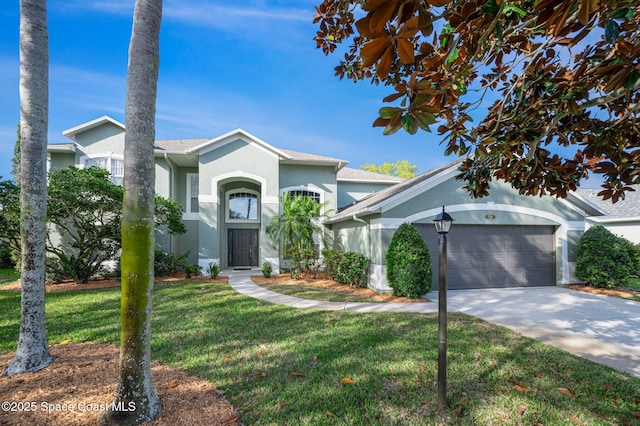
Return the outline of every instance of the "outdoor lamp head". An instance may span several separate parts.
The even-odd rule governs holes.
[[[448,233],[453,221],[453,219],[450,215],[445,212],[445,207],[443,206],[442,212],[435,217],[433,221],[438,234],[444,234]]]

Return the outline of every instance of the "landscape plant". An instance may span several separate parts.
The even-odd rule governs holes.
[[[284,257],[291,257],[294,253],[301,260],[308,254],[308,250],[314,250],[314,233],[318,232],[322,230],[321,226],[317,223],[318,219],[327,214],[323,209],[327,204],[318,203],[315,199],[310,197],[286,192],[280,199],[281,207],[281,213],[273,217],[267,226],[266,231],[271,238],[275,248],[282,244]]]
[[[388,285],[393,289],[394,295],[412,298],[421,298],[432,289],[432,271],[429,251],[427,246],[417,229],[408,223],[403,223],[394,234],[392,238],[385,256],[386,262],[386,273]]]
[[[615,235],[600,224],[589,228],[581,237],[577,245],[575,274],[577,278],[593,286],[602,288],[625,287],[631,276],[637,274],[637,259],[633,259],[629,246],[624,239]]]
[[[324,249],[323,254],[325,267],[328,274],[334,281],[340,284],[348,284],[355,287],[366,287],[370,261],[367,257],[359,253],[351,252],[337,251],[329,249]]]
[[[209,278],[213,279],[217,278],[220,272],[220,265],[214,262],[210,262],[207,267],[207,274],[211,277]]]
[[[106,261],[114,259],[121,248],[121,231],[123,187],[111,182],[110,173],[106,170],[95,167],[81,169],[72,166],[65,169],[53,170],[48,174],[49,180],[47,202],[46,250],[48,255],[47,264],[47,278],[56,281],[72,278],[76,283],[86,283],[90,278],[103,274],[103,266]],[[20,209],[16,195],[20,193],[20,187],[11,181],[0,182],[0,195],[5,202],[2,214],[0,214],[0,237],[5,238],[14,249],[13,241],[20,237],[19,223],[16,219]],[[171,235],[183,234],[186,229],[181,217],[182,207],[174,201],[155,194],[155,223],[158,230],[164,230]]]
[[[161,250],[155,250],[154,261],[154,276],[169,276],[175,274],[186,262],[189,252],[183,254],[167,253]]]
[[[272,266],[270,262],[264,261],[266,262],[263,262],[261,269],[263,277],[268,278],[271,276],[273,267]]]

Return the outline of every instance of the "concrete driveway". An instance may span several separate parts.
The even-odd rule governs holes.
[[[555,287],[535,287],[531,288],[516,288],[448,291],[448,312],[462,312],[508,328],[526,336],[531,337],[581,356],[640,377],[640,303],[616,298],[597,295]],[[438,292],[431,292],[426,297],[434,302],[426,303],[365,303],[313,301],[275,293],[255,285],[250,278],[251,271],[225,271],[231,286],[236,290],[251,297],[298,308],[337,310],[348,310],[364,312],[409,312],[432,313],[438,310]]]
[[[639,302],[592,294],[555,287],[536,287],[532,288],[518,288],[448,291],[448,311],[462,312],[508,328],[526,336],[531,337],[581,356],[640,377],[640,306]],[[437,301],[437,291],[428,295],[429,300]]]

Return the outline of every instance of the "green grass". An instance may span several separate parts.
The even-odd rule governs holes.
[[[152,355],[155,360],[206,379],[225,391],[225,395],[240,411],[245,425],[433,425],[439,422],[449,425],[539,424],[550,425],[637,425],[640,410],[640,379],[611,369],[474,318],[460,314],[449,314],[448,353],[448,404],[444,413],[437,413],[436,381],[437,373],[437,315],[315,311],[270,304],[241,295],[225,284],[182,283],[155,286]],[[119,289],[47,293],[48,336],[51,343],[69,339],[73,342],[90,341],[118,343]],[[17,292],[0,291],[0,354],[15,350],[19,326],[20,296]]]
[[[0,290],[4,286],[14,282],[20,278],[20,273],[14,268],[0,268]]]

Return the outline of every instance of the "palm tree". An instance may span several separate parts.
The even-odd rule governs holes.
[[[162,409],[160,400],[152,385],[150,363],[151,313],[154,276],[154,249],[155,245],[154,206],[155,171],[154,166],[155,108],[159,62],[159,35],[162,10],[162,0],[136,0],[130,44],[125,112],[124,193],[122,222],[121,287],[121,342],[119,380],[113,407],[105,416],[104,423],[135,425],[156,417]]]
[[[283,254],[286,257],[306,251],[313,251],[314,243],[313,233],[322,229],[318,224],[318,219],[326,215],[328,212],[323,213],[323,209],[327,203],[319,203],[313,198],[298,194],[292,195],[287,192],[281,197],[282,213],[273,217],[266,229],[267,234],[271,237],[275,248],[281,241],[284,245]]]
[[[48,73],[49,63],[46,0],[20,0],[20,112],[21,190],[20,199],[21,207],[20,218],[21,250],[22,255],[21,268],[21,322],[16,355],[5,371],[6,375],[40,370],[54,360],[48,349],[45,316],[45,252],[47,189],[46,175],[48,116]]]

